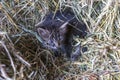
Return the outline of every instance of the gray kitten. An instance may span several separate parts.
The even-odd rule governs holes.
[[[43,45],[50,50],[51,50],[55,53],[59,55],[59,53],[66,53],[67,57],[70,58],[71,58],[72,48],[73,35],[75,36],[79,36],[80,38],[84,38],[87,34],[87,28],[84,22],[83,21],[79,21],[75,16],[75,15],[71,9],[66,9],[63,11],[58,10],[55,14],[51,12],[48,13],[44,18],[43,22],[39,23],[35,26],[37,26],[37,31],[38,33],[44,41],[45,44]]]

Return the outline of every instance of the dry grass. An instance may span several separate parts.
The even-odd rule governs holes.
[[[0,80],[120,80],[120,6],[119,1],[115,0],[104,0],[100,1],[86,0],[52,0],[1,0],[0,5]],[[85,39],[79,39],[78,42],[79,43],[88,47],[88,51],[82,54],[82,55],[79,60],[71,62],[61,57],[54,57],[51,52],[47,51],[49,50],[42,49],[40,45],[41,39],[36,36],[35,29],[35,24],[39,22],[48,11],[48,10],[52,10],[55,11],[64,6],[68,6],[72,8],[76,14],[77,18],[79,19],[81,18],[85,22],[88,27],[90,33],[88,35]],[[22,25],[22,29],[21,30],[20,25]]]

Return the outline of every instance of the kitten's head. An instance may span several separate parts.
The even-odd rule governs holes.
[[[57,28],[59,29],[53,29],[51,30],[47,29],[47,26],[46,29],[41,27],[39,27],[38,26],[37,31],[40,36],[44,41],[44,46],[49,49],[53,51],[58,52],[61,48],[63,43],[62,43],[64,39],[64,37],[67,31],[67,26],[68,22],[65,23],[59,27]]]

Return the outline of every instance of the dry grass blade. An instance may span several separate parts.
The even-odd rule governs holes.
[[[0,79],[2,80],[6,79],[4,80],[11,80],[13,79],[9,78],[4,68],[5,66],[6,65],[1,65],[0,63],[0,71],[1,75],[0,73]]]

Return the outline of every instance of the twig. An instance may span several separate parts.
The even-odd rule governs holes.
[[[12,58],[8,50],[3,41],[0,41],[1,45],[4,47],[5,51],[6,51],[11,63],[14,73],[14,80],[16,76],[16,69]]]

